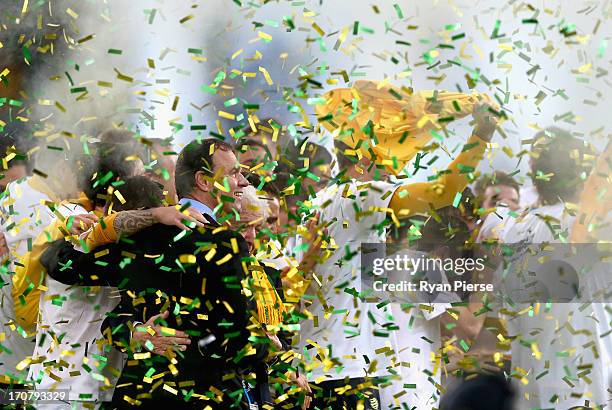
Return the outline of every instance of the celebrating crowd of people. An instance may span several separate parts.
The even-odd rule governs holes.
[[[610,400],[610,307],[605,303],[497,303],[481,292],[454,295],[446,301],[406,303],[397,300],[373,301],[363,286],[362,244],[391,243],[431,257],[460,257],[473,244],[603,242],[609,199],[610,149],[602,153],[567,131],[550,127],[534,135],[528,153],[535,195],[525,192],[512,175],[500,172],[479,176],[477,169],[504,114],[487,96],[446,93],[415,93],[404,97],[405,106],[387,96],[389,87],[363,82],[353,90],[337,90],[326,95],[326,104],[317,107],[321,131],[334,137],[334,153],[306,137],[288,143],[283,127],[272,119],[253,123],[237,144],[212,138],[195,139],[176,153],[172,140],[152,140],[124,129],[109,129],[84,144],[67,141],[64,146],[23,149],[24,134],[2,136],[2,272],[0,363],[4,388],[65,392],[60,401],[32,403],[37,408],[133,408],[264,409],[536,409],[605,408]],[[447,168],[417,184],[401,172],[408,163],[418,171],[440,144],[426,145],[449,116],[458,117],[473,116],[473,130]],[[356,91],[372,109],[357,111],[350,103]]]

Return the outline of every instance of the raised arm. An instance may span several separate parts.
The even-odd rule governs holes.
[[[186,230],[190,229],[187,225],[196,226],[202,226],[206,222],[202,215],[196,210],[191,208],[181,212],[180,207],[176,206],[171,206],[140,210],[132,210],[122,211],[105,217],[88,232],[85,238],[86,250],[91,251],[100,246],[115,242],[121,237],[129,236],[156,223],[161,223],[167,225],[173,225]]]
[[[398,217],[406,217],[451,205],[457,192],[462,192],[469,182],[467,174],[476,167],[483,157],[486,147],[486,143],[490,141],[494,133],[496,124],[495,119],[488,111],[489,107],[486,103],[478,107],[474,113],[476,124],[471,136],[456,159],[450,164],[447,170],[434,181],[408,184],[397,189],[391,199],[390,206]]]
[[[596,236],[602,228],[606,218],[609,213],[612,200],[612,190],[610,186],[610,177],[612,169],[612,141],[597,160],[596,164],[589,177],[585,182],[583,190],[580,196],[579,205],[580,212],[573,226],[571,237],[571,243],[597,242]]]

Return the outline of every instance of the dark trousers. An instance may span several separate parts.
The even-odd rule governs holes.
[[[373,378],[352,378],[350,379],[340,379],[325,381],[314,386],[313,391],[314,398],[311,409],[328,410],[350,410],[357,409],[359,404],[363,405],[364,410],[380,410],[380,400],[378,388],[376,386],[377,379]],[[337,389],[346,390],[343,394]],[[346,386],[350,386],[349,390]]]

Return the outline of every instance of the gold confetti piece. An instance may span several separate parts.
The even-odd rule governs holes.
[[[222,265],[232,259],[233,255],[228,253],[222,258],[217,261],[216,260],[216,265],[218,266]]]
[[[109,254],[110,252],[110,250],[109,249],[105,249],[101,251],[94,254],[94,258],[98,258]]]
[[[315,21],[314,23],[313,21],[312,26],[322,38],[325,34],[325,33],[321,28]]]
[[[93,34],[91,34],[87,36],[78,40],[77,41],[78,44],[81,44],[93,39],[96,36]]]
[[[233,308],[226,302],[228,301],[223,301],[224,306],[225,306],[229,313],[233,314],[234,312]]]
[[[194,18],[194,16],[195,15],[191,14],[184,17],[179,20],[179,23],[182,24]]]
[[[181,263],[190,264],[195,264],[197,261],[196,255],[190,254],[179,255],[179,260]]]
[[[270,41],[272,40],[272,36],[264,32],[258,31],[258,37],[266,41]]]
[[[70,8],[67,8],[66,13],[72,17],[74,19],[76,19],[80,16],[77,13]]]
[[[237,51],[233,54],[232,53],[231,60],[233,60],[241,54],[244,50],[245,49],[241,49]]]
[[[222,191],[223,192],[229,193],[229,190],[225,186],[221,184],[217,181],[214,182],[214,187]]]
[[[273,82],[269,73],[265,68],[260,66],[259,69],[260,72],[263,73],[265,79],[268,85],[273,85]]]
[[[237,254],[239,251],[238,243],[237,242],[236,238],[231,238],[231,240],[230,241],[233,253]]]
[[[126,201],[124,197],[122,195],[119,190],[115,190],[113,193],[121,203],[122,205],[126,203]]]
[[[235,120],[235,115],[221,110],[218,111],[218,116],[222,118],[233,120]]]
[[[211,248],[207,253],[205,256],[205,260],[208,262],[210,262],[215,255],[217,251],[216,252],[216,248]],[[203,283],[203,288],[205,287],[205,283]]]

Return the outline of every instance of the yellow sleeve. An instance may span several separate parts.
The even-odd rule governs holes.
[[[602,155],[598,159],[595,167],[586,181],[578,203],[578,208],[580,211],[574,223],[570,241],[573,243],[581,243],[593,241],[597,241],[597,226],[603,223],[609,212],[612,202],[612,192],[610,180],[612,164],[612,144],[610,144]]]
[[[452,204],[457,192],[462,192],[469,182],[468,178],[469,168],[475,168],[483,157],[486,147],[486,142],[482,140],[476,135],[472,135],[468,140],[462,151],[449,166],[446,172],[441,175],[434,181],[408,184],[397,189],[391,199],[390,206],[398,217],[407,217],[421,213],[425,213],[433,209],[438,209]]]
[[[107,216],[102,219],[103,222],[95,224],[93,228],[86,238],[85,241],[88,250],[91,251],[96,248],[117,241],[118,237],[117,233],[114,227],[114,221],[118,213],[114,213],[114,214]]]
[[[32,250],[24,256],[16,267],[12,280],[13,287],[12,292],[15,314],[15,318],[18,324],[27,330],[35,328],[39,309],[39,301],[46,272],[40,262],[40,257],[46,249],[50,242],[59,239],[63,237],[62,233],[59,228],[64,226],[61,221],[57,220],[37,237],[32,246]]]

